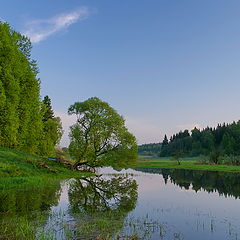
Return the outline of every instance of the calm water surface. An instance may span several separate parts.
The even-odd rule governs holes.
[[[240,240],[240,174],[214,172],[142,168],[117,171],[110,168],[104,168],[99,170],[100,177],[92,177],[63,181],[58,186],[47,188],[42,192],[31,190],[18,191],[14,196],[10,196],[5,192],[0,194],[1,205],[0,212],[1,221],[17,216],[27,214],[31,212],[45,212],[35,234],[36,239],[41,239],[43,234],[54,239],[96,239],[101,233],[103,237],[110,239],[129,239],[130,234],[139,237],[135,239],[154,239],[215,240]],[[31,220],[36,222],[37,220],[34,216]]]

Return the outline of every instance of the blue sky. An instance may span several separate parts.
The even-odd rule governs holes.
[[[120,1],[106,0],[53,0],[49,1],[11,0],[1,0],[0,19],[8,22],[16,30],[28,35],[33,41],[32,56],[37,60],[40,69],[41,87],[41,94],[50,96],[56,114],[62,117],[65,133],[62,144],[67,145],[67,127],[74,122],[74,118],[69,118],[66,113],[69,106],[76,101],[82,101],[93,96],[97,96],[111,104],[119,113],[125,117],[129,130],[135,134],[139,143],[157,142],[161,141],[165,133],[169,136],[179,130],[190,129],[196,126],[201,127],[214,126],[218,123],[227,122],[240,119],[240,91],[240,1],[234,0],[127,0]]]

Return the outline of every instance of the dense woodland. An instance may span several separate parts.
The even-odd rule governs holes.
[[[53,155],[55,146],[61,138],[62,130],[60,119],[54,116],[52,109],[50,97],[46,96],[41,102],[40,91],[40,81],[37,76],[38,72],[38,69],[35,61],[31,59],[31,43],[28,38],[13,30],[12,30],[8,24],[0,22],[0,147],[12,148],[29,153],[37,153],[43,155]]]
[[[161,143],[151,143],[149,144],[143,144],[139,146],[138,147],[138,154],[141,155],[157,156],[159,156],[159,155],[161,148]]]
[[[180,131],[179,133],[175,134],[168,139],[166,134],[161,144],[147,144],[139,146],[139,154],[144,155],[154,155],[158,154],[158,156],[163,157],[168,157],[172,156],[179,157],[192,157],[202,155],[210,156],[217,161],[219,156],[240,156],[240,121],[229,124],[218,124],[217,127],[207,127],[202,130],[195,128],[190,132],[188,130]]]
[[[186,156],[211,155],[233,155],[237,156],[240,155],[240,121],[229,124],[218,124],[218,126],[214,128],[207,127],[201,130],[194,128],[190,133],[186,130],[178,133],[170,137],[169,142],[166,136],[163,141],[160,156],[172,156],[180,154]]]

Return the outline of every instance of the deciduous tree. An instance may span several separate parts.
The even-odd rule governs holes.
[[[77,122],[70,129],[70,141],[69,150],[72,156],[74,156],[76,160],[75,166],[86,164],[91,166],[116,165],[124,165],[137,159],[137,146],[135,137],[130,133],[128,131],[124,124],[125,122],[122,116],[120,116],[107,102],[101,101],[98,97],[94,97],[82,102],[77,102],[70,106],[68,110],[69,115],[77,115]]]

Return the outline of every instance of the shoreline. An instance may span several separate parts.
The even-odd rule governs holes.
[[[210,171],[214,171],[231,172],[240,173],[240,166],[227,165],[213,164],[208,164],[200,163],[196,161],[186,161],[182,160],[180,166],[176,161],[170,160],[139,160],[136,165],[136,167],[155,168],[177,169],[195,170]]]

